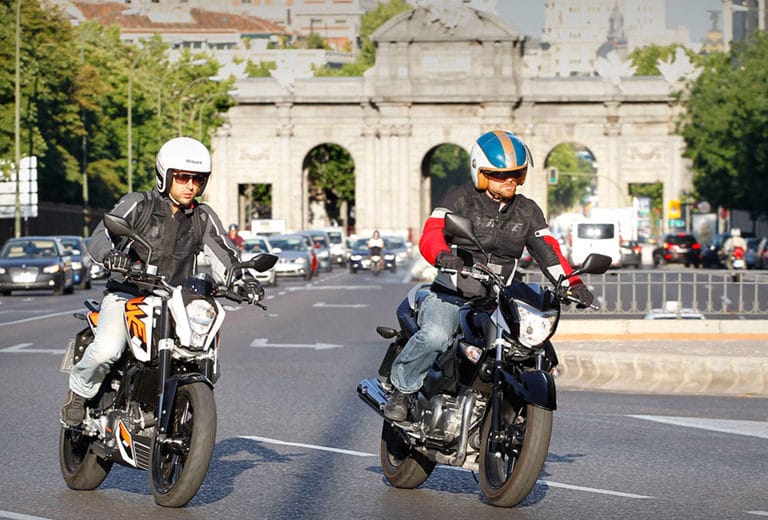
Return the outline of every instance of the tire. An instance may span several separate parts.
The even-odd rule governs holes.
[[[481,491],[490,504],[499,507],[513,507],[526,498],[537,481],[546,460],[552,429],[553,412],[530,404],[524,404],[517,414],[512,406],[505,402],[501,415],[502,425],[508,435],[514,430],[522,440],[522,444],[510,442],[508,436],[506,442],[501,442],[501,456],[490,452],[491,412],[487,414],[481,433],[479,476]],[[521,418],[524,422],[521,426],[513,427]]]
[[[212,389],[206,383],[198,382],[179,387],[167,436],[169,440],[178,441],[173,443],[160,442],[155,438],[152,448],[152,457],[149,475],[150,486],[155,502],[162,507],[182,507],[195,496],[205,478],[213,452],[216,434],[216,407]]]
[[[395,487],[405,489],[412,489],[421,485],[431,474],[436,464],[421,454],[413,451],[409,445],[404,441],[395,428],[388,422],[384,420],[380,450],[380,457],[382,470],[386,479]]]
[[[312,278],[312,271],[310,270],[305,273],[304,278],[307,282],[308,281]]]
[[[92,490],[96,488],[104,481],[111,469],[113,463],[98,457],[90,451],[91,438],[83,435],[81,431],[62,427],[60,432],[59,447],[59,460],[62,476],[68,487],[75,490]]]

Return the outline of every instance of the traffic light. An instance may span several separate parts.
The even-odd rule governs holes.
[[[680,219],[682,215],[681,210],[681,201],[678,199],[672,199],[669,201],[668,212],[668,219]]]
[[[558,169],[555,167],[551,167],[547,169],[548,177],[548,184],[551,185],[556,185],[558,182]]]

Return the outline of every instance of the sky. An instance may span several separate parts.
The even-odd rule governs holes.
[[[666,0],[667,9],[666,16],[667,28],[672,29],[680,25],[687,25],[692,42],[701,42],[711,26],[711,22],[708,10],[715,10],[722,11],[722,0]],[[525,34],[535,37],[540,37],[544,21],[544,5],[547,0],[497,0],[497,10],[500,17],[516,31]],[[722,16],[718,22],[721,29]]]

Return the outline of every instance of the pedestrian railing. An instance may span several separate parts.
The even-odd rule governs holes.
[[[645,314],[657,309],[677,309],[682,313],[697,312],[713,318],[738,315],[753,317],[760,315],[768,316],[768,271],[740,271],[662,268],[658,269],[627,269],[611,270],[603,275],[585,275],[583,279],[595,296],[599,309],[570,309],[568,313],[607,315],[632,315]],[[524,274],[526,281],[549,284],[538,270],[530,270]]]

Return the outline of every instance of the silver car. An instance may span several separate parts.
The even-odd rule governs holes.
[[[275,266],[276,272],[278,276],[301,276],[308,280],[314,275],[313,264],[317,262],[313,252],[307,244],[307,236],[299,234],[273,235],[269,239],[273,249],[273,253],[278,255],[279,259]]]
[[[267,237],[257,236],[245,239],[243,243],[243,248],[240,254],[241,260],[245,261],[249,260],[260,253],[269,253],[274,254],[273,248]],[[277,279],[275,266],[265,272],[258,272],[251,269],[251,274],[260,282],[268,286],[273,287],[277,285]]]

